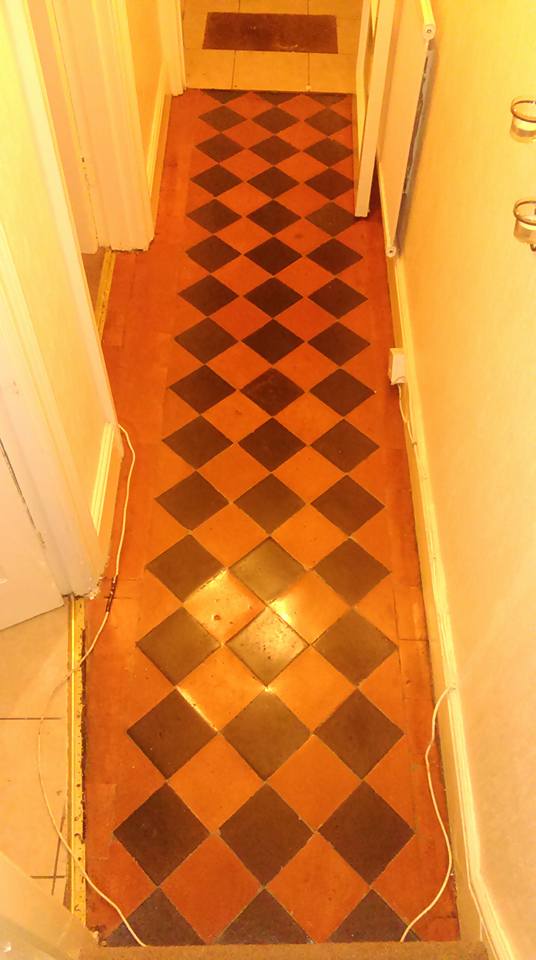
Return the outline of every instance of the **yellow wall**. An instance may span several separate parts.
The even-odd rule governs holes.
[[[143,144],[146,160],[149,156],[155,113],[159,111],[157,122],[159,131],[162,103],[157,102],[161,71],[163,67],[163,57],[161,45],[159,21],[159,0],[127,0],[126,4],[131,41]]]
[[[437,60],[430,104],[403,252],[395,268],[407,295],[408,347],[416,380],[411,385],[413,403],[423,426],[430,476],[430,507],[435,517],[449,609],[481,853],[481,876],[497,920],[515,957],[532,959],[536,942],[536,829],[535,824],[536,770],[536,542],[536,375],[536,255],[513,238],[512,203],[521,196],[536,196],[536,145],[517,144],[509,135],[511,99],[517,94],[536,93],[535,57],[536,7],[532,0],[476,0],[435,0]]]

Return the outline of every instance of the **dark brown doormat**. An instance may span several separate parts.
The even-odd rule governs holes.
[[[336,17],[327,15],[259,14],[208,12],[203,47],[211,49],[316,53],[338,53],[337,39]]]

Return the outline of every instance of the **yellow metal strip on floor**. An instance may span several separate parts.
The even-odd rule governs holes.
[[[68,699],[69,721],[69,759],[68,824],[68,843],[74,854],[74,860],[68,863],[69,889],[69,908],[85,926],[86,918],[86,900],[85,881],[80,870],[76,869],[75,863],[85,870],[84,804],[83,791],[83,688],[84,684],[83,671],[79,670],[72,674],[69,684]],[[72,599],[70,605],[69,642],[69,670],[80,661],[83,651],[85,624],[85,602],[80,599]]]

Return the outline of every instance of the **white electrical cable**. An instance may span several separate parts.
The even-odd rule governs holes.
[[[74,869],[78,869],[89,886],[109,905],[115,910],[126,928],[139,946],[147,946],[135,932],[119,906],[91,880],[88,874],[81,866],[77,860],[74,852],[64,837],[62,832],[55,819],[45,785],[42,767],[42,727],[52,701],[57,692],[78,672],[93,650],[103,631],[108,621],[115,594],[119,573],[121,558],[125,537],[127,515],[132,477],[136,460],[136,455],[127,430],[120,425],[118,426],[125,438],[131,454],[131,460],[128,472],[122,518],[121,532],[116,556],[115,569],[106,606],[105,613],[93,640],[77,664],[73,666],[66,676],[55,686],[50,695],[39,721],[37,743],[37,759],[39,783],[47,811],[54,830],[70,858]]]
[[[442,832],[448,856],[448,863],[444,878],[438,891],[433,899],[407,926],[400,938],[400,942],[405,942],[407,936],[412,929],[423,917],[429,913],[438,902],[443,894],[448,884],[453,864],[452,850],[448,833],[440,812],[433,784],[430,763],[430,754],[435,742],[437,717],[440,708],[443,701],[454,688],[453,686],[448,686],[442,692],[435,705],[432,717],[431,736],[425,752],[425,763],[429,790],[435,814]]]
[[[410,420],[403,407],[402,394],[402,383],[396,383],[397,388],[398,388],[399,406],[401,417],[408,431],[408,435],[409,435],[412,446],[415,447],[416,445],[416,441],[414,437],[412,428]]]

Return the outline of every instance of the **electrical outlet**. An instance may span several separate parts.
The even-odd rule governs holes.
[[[392,385],[402,384],[407,382],[406,369],[406,361],[405,354],[402,348],[392,347],[389,352],[389,363],[388,368],[389,380]]]

